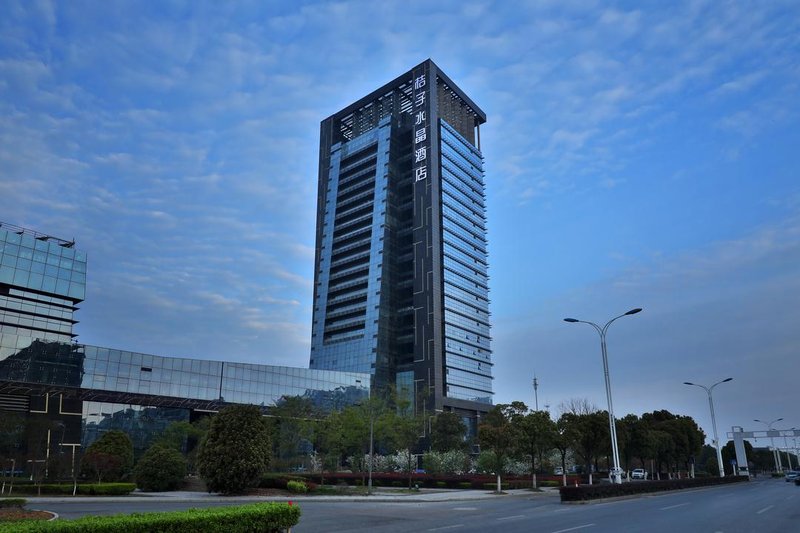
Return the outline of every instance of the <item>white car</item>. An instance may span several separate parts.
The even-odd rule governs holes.
[[[785,472],[785,481],[790,482],[788,481],[793,481],[800,477],[800,471],[794,470],[795,471],[790,470]]]
[[[642,480],[647,479],[647,471],[643,469],[639,468],[638,469],[634,469],[631,473],[631,479],[640,479]]]

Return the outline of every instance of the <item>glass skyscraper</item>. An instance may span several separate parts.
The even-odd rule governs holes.
[[[321,122],[313,317],[310,368],[370,373],[375,387],[396,386],[426,400],[428,411],[452,410],[467,418],[488,410],[492,401],[492,387],[483,158],[480,149],[480,125],[487,121],[484,112],[429,59],[389,83]]]

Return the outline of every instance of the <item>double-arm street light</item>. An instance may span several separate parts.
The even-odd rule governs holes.
[[[624,316],[631,315],[641,312],[642,308],[635,308],[610,320],[602,327],[592,322],[570,318],[565,318],[564,321],[571,323],[584,323],[593,326],[600,336],[601,344],[601,349],[604,371],[608,410],[610,434],[611,438],[613,466],[612,479],[613,483],[621,484],[621,473],[615,421],[613,410],[606,343],[606,333],[611,323]]]
[[[773,457],[775,464],[775,468],[777,472],[782,472],[782,467],[779,454],[778,454],[774,444],[774,437],[770,436],[771,442],[771,446],[773,450]],[[770,422],[766,422],[758,419],[754,419],[755,422],[763,423],[768,427],[768,431],[773,431],[773,424],[783,420],[783,418],[778,418]]]
[[[717,458],[720,477],[724,477],[724,469],[723,465],[720,445],[718,437],[712,393],[713,390],[717,385],[731,381],[734,378],[727,378],[716,383],[709,387],[702,385],[689,382],[684,382],[684,385],[697,386],[702,388],[707,391],[714,435],[714,441],[716,448]]]

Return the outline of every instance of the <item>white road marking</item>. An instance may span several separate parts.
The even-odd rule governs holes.
[[[525,518],[525,515],[513,515],[515,516],[502,517],[497,519],[498,521],[509,520],[514,519]]]
[[[662,510],[668,510],[684,506],[691,504],[689,502],[685,502],[685,503],[678,504],[661,508],[659,509]]]
[[[758,511],[757,510],[757,514],[761,514],[769,510],[774,507],[774,505],[770,505]]]
[[[458,511],[474,511],[478,510],[477,507],[456,507],[451,510]]]
[[[595,526],[595,525],[596,524],[592,523],[591,524],[587,524],[570,528],[560,530],[552,532],[553,533],[564,533],[577,530]]]
[[[452,525],[435,528],[429,529],[426,531],[438,531],[452,529],[463,527],[463,524],[455,524],[457,525]]]

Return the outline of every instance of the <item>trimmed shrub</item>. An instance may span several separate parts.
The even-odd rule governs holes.
[[[470,489],[472,488],[472,484],[469,482],[459,482],[458,487],[461,489]]]
[[[65,533],[116,533],[120,531],[127,533],[150,533],[156,531],[168,531],[172,533],[195,533],[199,531],[224,531],[228,533],[247,533],[255,531],[275,533],[286,530],[297,524],[301,515],[300,508],[295,505],[271,502],[251,504],[242,506],[199,509],[191,509],[186,511],[107,516],[90,516],[72,520],[61,520],[49,522],[40,522],[0,524],[0,533],[46,533],[50,532]]]
[[[287,481],[287,489],[291,492],[300,494],[308,492],[308,487],[304,482],[296,481]]]
[[[436,487],[439,488],[447,488],[447,483],[444,481],[437,481],[436,483]]]
[[[111,430],[105,433],[88,447],[81,462],[81,470],[87,475],[96,479],[98,483],[103,481],[112,482],[121,481],[127,477],[133,466],[134,457],[132,440],[125,432],[118,430]]]
[[[27,502],[25,498],[5,498],[0,500],[0,508],[21,508],[25,506]]]
[[[160,445],[154,445],[146,451],[137,464],[134,471],[137,486],[144,491],[167,491],[179,489],[186,474],[187,466],[187,461],[179,451]]]
[[[235,405],[221,410],[212,420],[208,433],[201,444],[198,456],[198,464],[200,475],[206,482],[208,489],[226,494],[239,493],[250,487],[256,486],[261,477],[269,467],[271,456],[270,428],[257,406]]]
[[[126,495],[132,492],[136,489],[136,485],[132,483],[102,483],[98,484],[77,484],[77,494],[82,495],[115,496]],[[73,486],[70,482],[60,484],[42,484],[40,487],[32,484],[26,484],[14,485],[14,491],[26,494],[37,494],[41,487],[41,494],[54,495],[71,495],[73,490]]]
[[[592,485],[568,486],[560,488],[561,501],[582,501],[605,498],[682,489],[740,482],[749,480],[748,476],[730,476],[723,478],[710,478],[651,481],[646,481],[616,484],[609,483]]]

